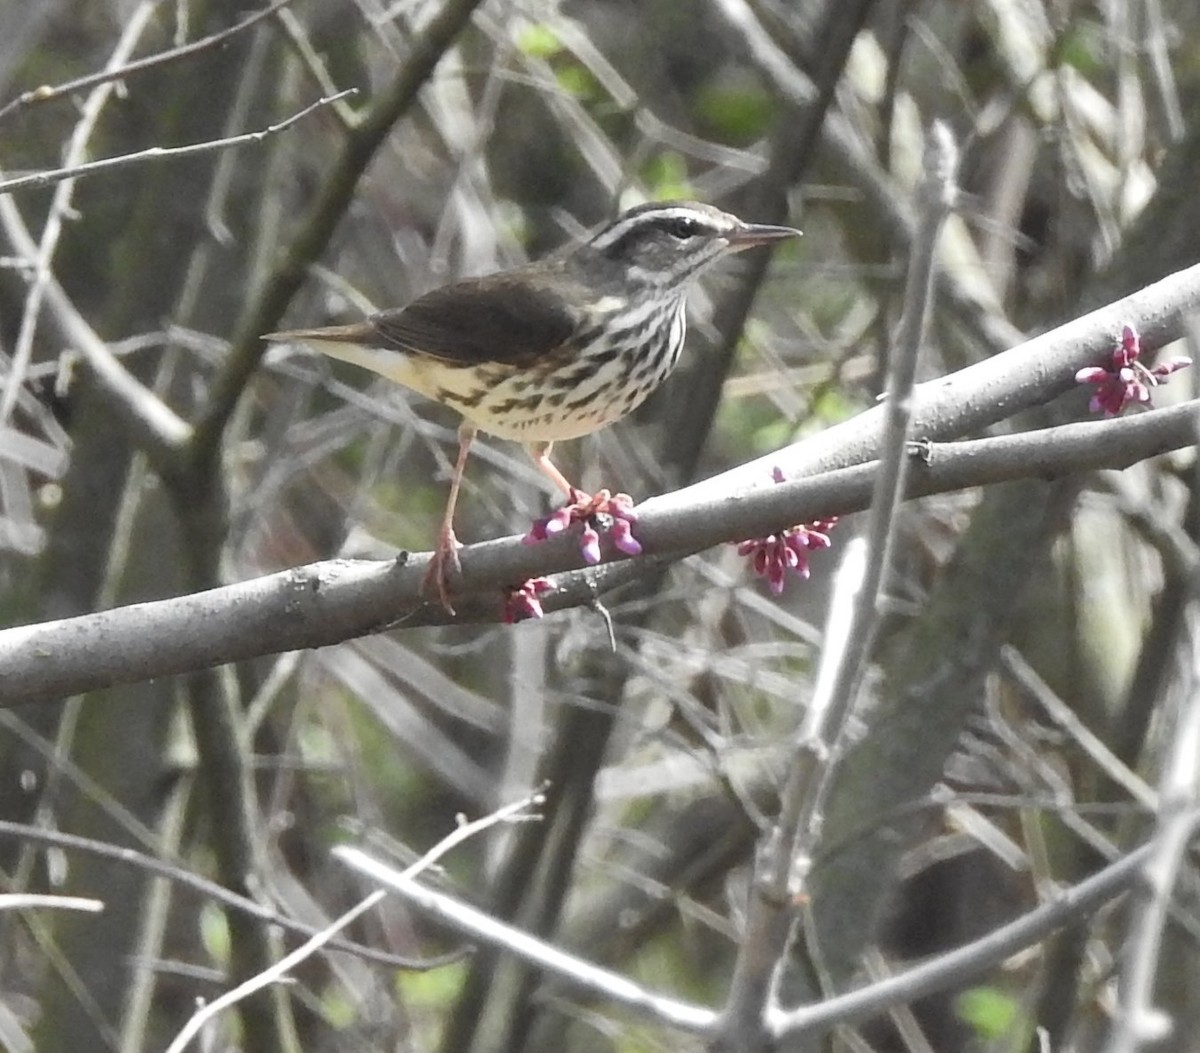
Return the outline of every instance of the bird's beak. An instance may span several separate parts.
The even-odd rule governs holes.
[[[738,251],[762,245],[770,244],[787,238],[803,236],[801,231],[790,227],[758,224],[746,224],[726,234],[725,239],[732,250]]]

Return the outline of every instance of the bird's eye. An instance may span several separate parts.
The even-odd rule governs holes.
[[[686,217],[679,217],[669,220],[665,225],[666,232],[677,239],[684,240],[696,236],[700,231],[699,225],[694,219]]]

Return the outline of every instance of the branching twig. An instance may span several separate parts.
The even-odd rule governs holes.
[[[238,1002],[269,985],[278,981],[332,940],[334,936],[383,899],[387,892],[380,890],[374,892],[270,968],[206,1005],[195,1013],[168,1048],[166,1053],[181,1053],[211,1019]],[[473,822],[460,822],[459,827],[399,875],[407,880],[431,867],[453,848],[469,838],[499,823],[518,821],[522,813],[542,803],[541,794],[534,794]]]
[[[1082,367],[1096,364],[1105,347],[1115,347],[1124,324],[1134,326],[1148,348],[1156,348],[1189,334],[1188,319],[1200,313],[1200,266],[1190,266],[1123,298],[1026,341],[1007,351],[937,380],[919,385],[915,395],[913,433],[916,438],[938,440],[975,433],[1020,411],[1042,405],[1075,386],[1074,373]],[[770,486],[775,467],[789,479],[871,459],[879,448],[883,422],[883,407],[878,407],[785,449],[759,458],[656,501],[656,505],[693,500],[701,492],[719,493]]]
[[[138,445],[159,472],[169,477],[179,468],[177,455],[192,435],[192,429],[121,365],[75,308],[45,265],[46,243],[40,248],[35,244],[10,194],[27,186],[58,182],[69,188],[74,178],[148,160],[178,157],[262,141],[269,136],[282,132],[314,111],[353,94],[353,89],[320,99],[285,120],[258,131],[178,148],[155,148],[14,180],[0,181],[0,223],[17,257],[38,261],[25,318],[35,318],[43,294],[52,312],[52,319],[65,340],[80,351],[110,394],[114,396],[122,409],[117,418],[130,424]],[[26,339],[19,341],[0,412],[0,421],[5,418],[16,395],[31,345],[32,327]]]
[[[114,844],[60,831],[0,819],[0,837],[9,837],[31,844],[39,844],[73,852],[80,852],[134,867],[188,889],[209,900],[242,912],[294,934],[312,937],[318,930],[314,927],[277,912],[252,899],[238,895],[223,886],[179,865],[123,845]],[[411,959],[340,939],[331,941],[330,948],[355,955],[369,961],[402,969],[427,969],[457,961],[463,956],[461,951],[424,959]]]
[[[315,111],[356,94],[357,89],[347,89],[334,95],[322,97],[284,120],[257,131],[178,147],[153,147],[131,153],[0,181],[0,194],[9,194],[32,188],[37,188],[151,161],[178,159],[260,142],[287,129]]]
[[[353,198],[361,175],[394,126],[416,100],[419,92],[482,0],[448,0],[415,40],[401,71],[373,103],[349,135],[297,233],[240,317],[223,369],[214,382],[207,405],[198,424],[192,451],[198,463],[214,461],[224,429],[245,387],[266,349],[261,335],[276,327],[282,313],[325,247]]]
[[[1154,988],[1162,951],[1162,943],[1175,886],[1187,856],[1195,824],[1198,765],[1200,761],[1200,618],[1194,598],[1185,617],[1185,639],[1190,642],[1190,667],[1177,686],[1177,714],[1172,733],[1164,738],[1168,745],[1159,793],[1160,804],[1157,827],[1142,874],[1145,897],[1129,924],[1129,941],[1120,986],[1120,1002],[1106,1049],[1108,1053],[1134,1053],[1145,1045],[1158,1043],[1171,1032],[1171,1019],[1154,1007]]]
[[[619,1006],[686,1031],[703,1034],[709,1032],[717,1015],[710,1009],[661,996],[625,977],[602,968],[493,918],[488,914],[420,884],[405,872],[398,872],[354,848],[338,847],[333,854],[350,866],[395,891],[433,917],[451,926],[473,940],[488,943],[551,973],[554,978],[588,994],[605,998]]]
[[[869,152],[862,137],[846,115],[835,107],[828,112],[821,126],[822,144],[836,164],[846,172],[845,178],[860,190],[873,214],[898,251],[909,249],[916,232],[917,218],[908,206],[908,194],[899,191],[889,174]],[[804,73],[764,30],[744,0],[720,0],[718,7],[731,28],[738,33],[756,65],[782,96],[797,107],[805,107],[816,95],[816,90]],[[975,341],[992,353],[1017,342],[1021,335],[1002,315],[994,303],[983,300],[978,291],[959,279],[950,267],[939,272],[939,290],[947,311],[963,324]]]
[[[218,46],[237,34],[251,27],[292,2],[292,0],[276,0],[270,6],[233,26],[196,41],[136,61],[82,77],[54,87],[43,85],[23,93],[0,108],[0,121],[23,106],[60,99],[99,85],[127,79],[138,74],[202,52]]]
[[[767,1021],[769,1036],[778,1042],[801,1035],[814,1035],[868,1017],[987,973],[1012,955],[1044,939],[1058,929],[1089,914],[1127,889],[1150,857],[1152,846],[1146,844],[1014,921],[973,942],[863,988],[794,1010],[771,1009]],[[718,1016],[706,1008],[661,997],[622,976],[597,967],[531,937],[449,897],[433,891],[375,861],[358,850],[340,848],[334,854],[397,891],[435,917],[475,939],[489,942],[547,971],[554,978],[676,1028],[712,1038],[716,1033]],[[1194,809],[1185,815],[1189,830],[1194,829],[1200,814]]]
[[[1123,892],[1133,883],[1150,854],[1151,845],[1145,845],[1076,885],[1057,894],[1054,899],[978,940],[870,986],[794,1010],[773,1012],[769,1031],[778,1040],[828,1031],[835,1026],[867,1018],[893,1005],[910,1003],[933,993],[984,975],[1015,953],[1042,940],[1056,930],[1084,916]],[[1194,811],[1190,818],[1193,829],[1199,816]]]
[[[190,434],[190,427],[122,365],[76,308],[58,282],[52,277],[46,282],[46,304],[49,310],[49,320],[65,344],[81,352],[101,384],[118,405],[118,412],[114,416],[129,427],[139,448],[160,471],[170,471],[175,454]],[[37,248],[14,201],[8,196],[0,195],[0,228],[16,254],[30,260],[37,253]]]
[[[1002,665],[1015,682],[1020,691],[1036,702],[1056,725],[1061,728],[1106,776],[1123,789],[1136,804],[1150,811],[1156,810],[1159,804],[1158,793],[1124,763],[1102,739],[1086,725],[1073,708],[1056,694],[1015,647],[1006,644],[1001,650]]]
[[[10,418],[32,354],[34,337],[46,289],[52,274],[51,265],[61,234],[64,215],[68,212],[75,187],[74,179],[66,176],[58,185],[51,201],[37,250],[32,257],[33,276],[25,300],[21,321],[0,406],[0,427],[4,427]],[[79,160],[86,152],[87,146],[105,105],[113,92],[113,83],[106,82],[99,85],[87,98],[69,139],[64,156],[66,172],[81,167]],[[135,47],[154,10],[153,4],[143,2],[128,21],[107,66],[109,71],[120,67]]]

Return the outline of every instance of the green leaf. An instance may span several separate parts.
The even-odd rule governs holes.
[[[976,987],[963,992],[956,1000],[955,1010],[960,1019],[972,1027],[981,1038],[992,1040],[999,1039],[1011,1034],[1020,1017],[1020,1007],[1017,1001],[1007,993],[995,987]]]
[[[231,940],[226,917],[223,911],[214,904],[205,903],[198,914],[199,932],[202,945],[213,961],[224,965],[229,962],[231,947]]]
[[[544,24],[537,23],[529,26],[519,33],[517,39],[517,47],[523,53],[535,58],[548,59],[560,53],[563,49],[563,45],[551,28]]]
[[[435,969],[397,972],[395,979],[396,989],[410,1009],[430,1009],[446,1011],[458,997],[466,977],[468,963],[464,960],[445,965]]]
[[[697,103],[698,116],[709,125],[715,135],[730,143],[747,144],[759,138],[766,132],[775,105],[769,95],[762,89],[747,87],[709,86],[700,91]]]
[[[597,81],[587,69],[578,63],[571,63],[555,71],[555,78],[562,89],[580,100],[588,101],[600,95],[600,87]]]
[[[1095,27],[1085,23],[1069,27],[1057,45],[1056,54],[1058,62],[1073,68],[1085,76],[1095,76],[1101,72],[1104,67],[1103,53],[1106,41],[1096,32]]]
[[[651,156],[643,166],[641,174],[643,180],[646,184],[651,198],[659,200],[686,199],[696,196],[687,178],[687,164],[682,155],[671,150]]]

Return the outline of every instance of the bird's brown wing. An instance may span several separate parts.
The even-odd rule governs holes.
[[[530,367],[560,347],[577,328],[577,317],[556,293],[549,292],[517,271],[462,281],[429,292],[403,308],[373,314],[364,327],[372,330],[371,344],[463,365],[491,363]]]

